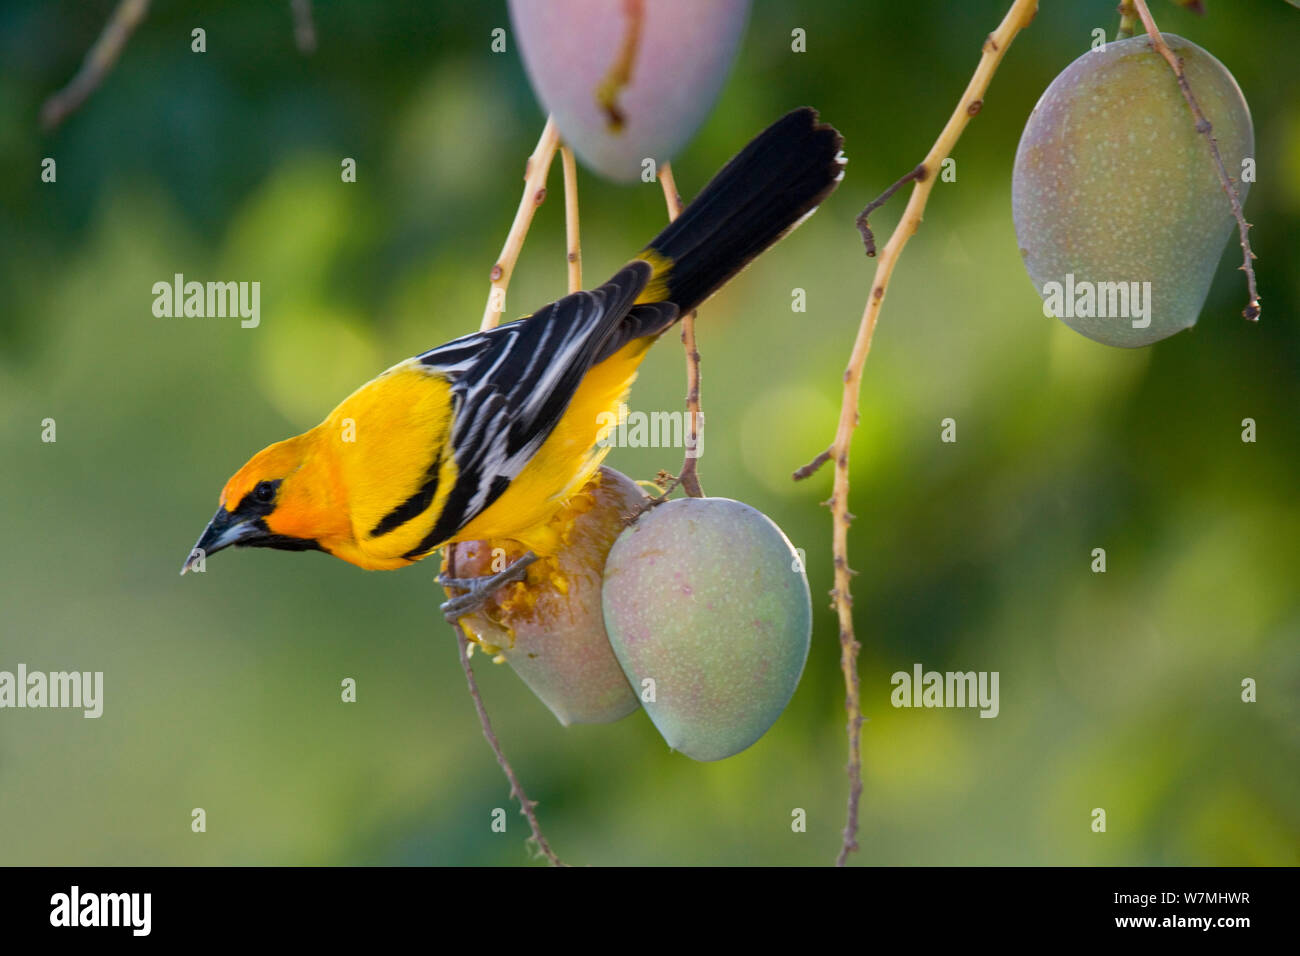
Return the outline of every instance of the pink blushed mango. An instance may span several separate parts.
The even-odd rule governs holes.
[[[735,58],[748,17],[750,0],[509,0],[512,25],[530,81],[544,109],[554,116],[561,136],[585,165],[611,180],[627,182],[641,178],[644,160],[667,161],[689,140],[713,106]]]

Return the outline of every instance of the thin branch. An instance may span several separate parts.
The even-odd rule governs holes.
[[[1243,254],[1243,265],[1239,268],[1246,273],[1249,301],[1242,314],[1248,321],[1258,321],[1261,312],[1255,274],[1252,262],[1256,257],[1251,249],[1248,236],[1251,225],[1245,220],[1239,196],[1231,178],[1226,171],[1211,124],[1202,111],[1186,79],[1183,60],[1174,53],[1165,42],[1147,6],[1146,0],[1132,0],[1155,50],[1166,60],[1174,74],[1181,92],[1194,118],[1196,131],[1206,137],[1221,187],[1227,196],[1239,230],[1239,240]]]
[[[868,203],[856,219],[856,224],[862,238],[868,257],[875,257],[877,253],[874,234],[869,227],[868,217],[876,209],[882,206],[906,183],[924,180],[928,174],[924,164],[916,167],[891,185],[875,199]]]
[[[835,462],[834,489],[829,503],[833,516],[834,589],[830,592],[839,622],[842,670],[846,688],[849,792],[846,823],[837,865],[844,866],[850,853],[858,849],[857,836],[861,788],[861,713],[857,659],[860,646],[855,637],[852,615],[851,577],[854,573],[848,565],[848,529],[853,517],[849,512],[849,458],[852,436],[858,423],[861,377],[890,278],[903,248],[919,227],[937,171],[983,103],[983,96],[1011,41],[1035,18],[1038,0],[1015,0],[997,29],[987,37],[979,63],[959,103],[923,162],[899,183],[909,180],[915,182],[904,214],[881,251],[844,380],[841,409],[835,440],[829,449],[795,474],[806,478],[828,459]]]
[[[540,138],[525,167],[525,187],[513,222],[502,250],[490,273],[491,286],[488,300],[481,324],[481,330],[485,331],[499,325],[504,307],[507,288],[535,212],[546,196],[546,183],[551,164],[559,144],[558,130],[552,117],[548,119]]]
[[[831,457],[831,449],[828,449],[820,453],[812,460],[795,471],[792,475],[792,480],[797,481],[804,480],[817,472]]]
[[[529,799],[501,748],[478,690],[468,652],[468,640],[461,628],[456,627],[459,656],[484,734],[510,784],[510,796],[518,801],[531,829],[533,841],[552,866],[566,866],[551,848],[542,831],[534,810],[536,804]]]
[[[45,131],[53,131],[97,89],[114,66],[126,44],[147,13],[150,0],[121,0],[96,41],[87,54],[80,69],[65,87],[45,100],[40,112],[40,121]]]
[[[317,40],[311,4],[311,0],[291,0],[291,6],[294,22],[294,34],[297,47],[301,54],[312,54],[317,49]]]
[[[565,197],[566,235],[568,278],[568,289],[570,293],[582,290],[582,269],[576,159],[571,149],[566,146],[560,146],[563,173]]]
[[[702,422],[701,401],[700,354],[697,347],[695,329],[697,310],[681,317],[682,324],[681,339],[685,350],[688,388],[686,398],[688,424],[687,449],[682,468],[677,480],[688,495],[694,497],[704,497],[704,492],[698,477],[698,456],[699,426]],[[671,164],[665,161],[659,168],[658,178],[662,186],[670,220],[675,220],[682,212],[682,200],[676,186]]]
[[[633,511],[622,514],[624,525],[630,525],[634,523],[644,514],[652,509],[668,502],[671,495],[681,483],[681,477],[673,476],[661,469],[654,481],[638,480],[637,485],[654,487],[656,494],[647,496]]]
[[[559,146],[558,130],[552,118],[548,118],[538,142],[526,165],[524,192],[501,254],[491,271],[491,289],[480,329],[485,331],[499,325],[507,288],[537,207],[545,199],[547,178],[555,154]],[[484,734],[510,784],[511,796],[518,800],[532,831],[532,839],[553,866],[565,866],[551,848],[542,831],[534,809],[535,804],[529,800],[500,746],[479,693],[469,658],[468,640],[462,627],[455,626],[461,662]],[[573,198],[571,219],[566,201],[566,219],[570,227],[570,243],[576,246],[577,236],[576,187],[568,192],[570,176],[566,170],[566,190]],[[446,547],[448,575],[455,578],[456,544]],[[574,282],[574,272],[570,268],[570,283]]]

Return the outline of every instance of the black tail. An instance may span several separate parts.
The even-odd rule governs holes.
[[[819,123],[817,111],[806,107],[787,114],[756,137],[717,174],[675,220],[649,244],[646,251],[668,260],[664,265],[647,256],[656,267],[656,281],[666,264],[667,297],[683,314],[693,309],[808,215],[834,190],[843,175],[842,137],[833,127]]]

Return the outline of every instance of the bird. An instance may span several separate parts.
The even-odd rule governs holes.
[[[599,288],[570,294],[520,319],[466,335],[396,364],[350,394],[316,427],[260,450],[225,483],[214,515],[181,567],[182,576],[205,558],[230,546],[322,551],[367,570],[404,568],[457,541],[511,539],[529,550],[520,563],[554,553],[561,545],[549,519],[593,476],[608,449],[600,434],[628,394],[640,363],[656,339],[815,211],[843,178],[845,162],[842,136],[807,107],[788,113],[765,129],[725,165],[673,222]],[[492,577],[494,586],[521,576],[514,566]]]

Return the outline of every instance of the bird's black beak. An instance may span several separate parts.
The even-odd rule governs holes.
[[[228,513],[223,506],[216,513],[205,529],[187,558],[180,571],[181,575],[192,569],[199,561],[219,551],[263,534],[264,530],[257,518],[247,519],[240,519]]]

